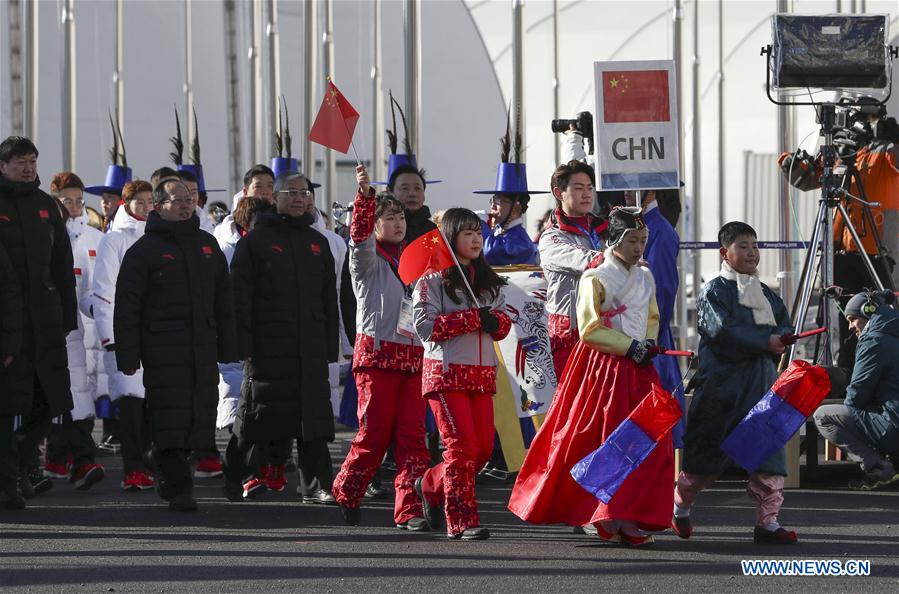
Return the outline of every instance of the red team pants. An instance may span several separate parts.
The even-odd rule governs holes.
[[[414,483],[429,466],[430,457],[424,441],[424,421],[426,404],[421,394],[421,373],[411,374],[394,370],[374,368],[362,368],[354,372],[358,393],[358,409],[359,429],[340,471],[334,481],[332,492],[339,505],[351,508],[358,507],[370,482],[381,463],[388,447],[393,444],[397,470],[394,482],[396,495],[395,499],[394,518],[397,524],[404,523],[414,517],[423,517],[421,503],[414,489]]]
[[[442,462],[426,471],[422,483],[423,492],[430,505],[444,505],[448,534],[458,534],[469,528],[480,526],[475,489],[475,476],[491,457],[494,444],[493,399],[491,394],[465,391],[451,391],[429,394],[428,399],[445,446]]]

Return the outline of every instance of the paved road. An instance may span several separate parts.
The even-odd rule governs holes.
[[[222,498],[220,479],[198,480],[199,513],[187,514],[170,513],[152,492],[129,494],[120,492],[121,465],[117,458],[101,458],[110,475],[91,492],[81,493],[61,481],[21,512],[0,511],[0,590],[74,592],[173,592],[352,591],[356,592],[435,591],[699,591],[795,589],[799,591],[899,591],[899,491],[857,494],[838,488],[789,490],[782,519],[800,533],[801,543],[794,547],[764,547],[750,542],[754,511],[739,482],[724,482],[700,498],[694,513],[696,533],[688,542],[664,533],[652,549],[632,550],[602,543],[559,526],[529,526],[504,509],[510,486],[479,486],[482,519],[494,535],[488,542],[448,542],[439,534],[410,534],[393,529],[391,506],[381,501],[365,508],[362,525],[352,529],[341,524],[338,509],[297,503],[294,476],[285,493],[271,493],[257,502],[229,503]],[[871,577],[743,577],[740,559],[870,559]],[[336,460],[342,443],[334,447]]]

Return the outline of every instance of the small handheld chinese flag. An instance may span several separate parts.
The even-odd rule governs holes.
[[[404,249],[401,255],[398,271],[402,282],[408,285],[430,272],[440,272],[456,264],[454,259],[439,229],[435,229],[416,239]]]
[[[351,144],[354,130],[359,118],[359,114],[333,83],[329,77],[327,88],[318,113],[308,136],[309,140],[346,154]]]

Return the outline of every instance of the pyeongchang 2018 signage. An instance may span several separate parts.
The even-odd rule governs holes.
[[[594,118],[599,190],[660,189],[679,187],[679,142],[676,97],[677,97],[674,64],[672,60],[652,61],[615,61],[594,63],[595,75],[596,113]]]

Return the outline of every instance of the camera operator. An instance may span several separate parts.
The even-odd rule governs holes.
[[[560,156],[562,164],[575,160],[587,163],[596,170],[596,158],[594,153],[593,116],[589,111],[577,113],[574,119],[563,119],[553,120],[551,126],[553,133],[562,134]],[[655,191],[656,203],[661,214],[673,227],[677,227],[681,209],[680,191],[675,189]],[[621,191],[597,191],[594,205],[593,214],[606,221],[611,208],[615,206],[625,206],[625,193]],[[587,143],[587,152],[584,147],[585,139]]]
[[[869,257],[884,287],[894,287],[897,281],[894,258],[899,251],[899,174],[897,154],[899,141],[899,126],[894,118],[886,117],[886,109],[871,97],[862,97],[855,100],[841,100],[846,118],[844,129],[834,132],[834,141],[839,153],[839,165],[846,168],[846,175],[850,175],[853,168],[857,170],[857,178],[861,183],[861,189],[855,178],[848,187],[849,194],[880,205],[867,207],[858,201],[848,198],[843,201],[849,220],[859,236],[864,251]],[[875,284],[869,276],[861,254],[842,215],[838,211],[834,218],[834,284],[842,288],[845,294],[859,293]],[[795,155],[783,154],[779,160],[782,170],[790,176],[792,184],[804,190],[820,189],[821,159],[807,157],[797,159]],[[839,328],[841,347],[837,364],[844,368],[851,368],[854,360],[855,336],[851,333],[845,320],[841,318]],[[879,252],[878,237],[883,245],[884,253]],[[840,305],[845,306],[849,298],[843,298]]]

